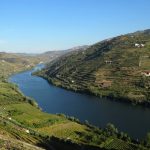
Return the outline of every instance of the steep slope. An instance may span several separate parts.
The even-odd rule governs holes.
[[[149,104],[150,98],[150,44],[150,30],[146,30],[124,35],[123,35],[110,39],[105,40],[95,44],[90,47],[84,51],[80,51],[74,52],[70,55],[62,56],[59,60],[51,62],[47,66],[44,71],[37,73],[47,79],[52,83],[59,86],[76,91],[82,92],[86,92],[94,94],[98,96],[106,96],[112,98],[129,101],[136,103]]]

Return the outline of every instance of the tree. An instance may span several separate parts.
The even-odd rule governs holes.
[[[108,123],[106,127],[106,130],[112,135],[118,134],[118,129],[113,125],[114,124]]]
[[[149,148],[150,146],[150,133],[147,133],[146,140],[146,144]]]

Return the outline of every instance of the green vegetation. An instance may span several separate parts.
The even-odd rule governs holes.
[[[0,87],[0,149],[18,149],[22,150],[25,149],[29,150],[38,149],[46,149],[50,150],[56,149],[67,150],[79,150],[83,149],[96,150],[100,149],[105,150],[105,149],[126,150],[130,149],[133,150],[148,150],[149,146],[149,138],[142,143],[130,139],[130,138],[127,134],[120,132],[111,124],[109,124],[103,129],[92,126],[88,124],[81,124],[78,119],[72,117],[68,117],[62,114],[55,115],[46,113],[41,111],[35,101],[25,96],[19,91],[17,86],[13,84],[7,82],[7,77],[11,74],[23,70],[28,69],[19,64],[22,63],[21,57],[18,63],[11,62],[7,62],[9,65],[1,65]],[[10,69],[12,65],[16,69],[15,71]],[[34,60],[29,58],[29,62]],[[12,54],[7,55],[11,58],[11,55]],[[5,53],[5,59],[7,56]],[[5,61],[2,62],[6,63]],[[5,72],[2,71],[5,70]]]
[[[7,79],[5,78],[12,74],[18,72],[25,70],[27,70],[33,68],[35,65],[36,64],[40,62],[40,58],[31,56],[27,56],[22,54],[23,55],[7,53],[0,52],[0,78]]]
[[[130,34],[123,35],[97,43],[88,48],[87,49],[72,53],[69,55],[62,56],[59,60],[55,61],[49,63],[45,69],[40,72],[37,72],[36,74],[45,78],[51,83],[57,86],[60,86],[70,90],[81,92],[85,92],[93,94],[97,96],[103,97],[107,97],[118,100],[131,102],[137,104],[150,105],[150,76],[149,78],[150,71],[150,30],[146,30]]]

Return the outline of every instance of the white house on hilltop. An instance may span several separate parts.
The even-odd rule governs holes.
[[[136,43],[135,42],[135,47],[140,47],[140,44]]]
[[[141,48],[144,47],[146,46],[143,44],[141,44],[135,43],[135,47]]]

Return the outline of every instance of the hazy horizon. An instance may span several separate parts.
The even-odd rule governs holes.
[[[0,9],[0,16],[1,20],[0,29],[0,51],[3,52],[30,53],[40,53],[48,51],[61,50],[65,50],[73,47],[85,45],[90,45],[105,39],[113,37],[119,35],[141,30],[150,29],[150,24],[149,17],[150,11],[149,7],[150,5],[150,1],[144,0],[123,1],[113,0],[113,2],[109,0],[81,0],[72,1],[66,0],[58,0],[52,1],[46,0],[40,1],[42,0],[1,0]]]

